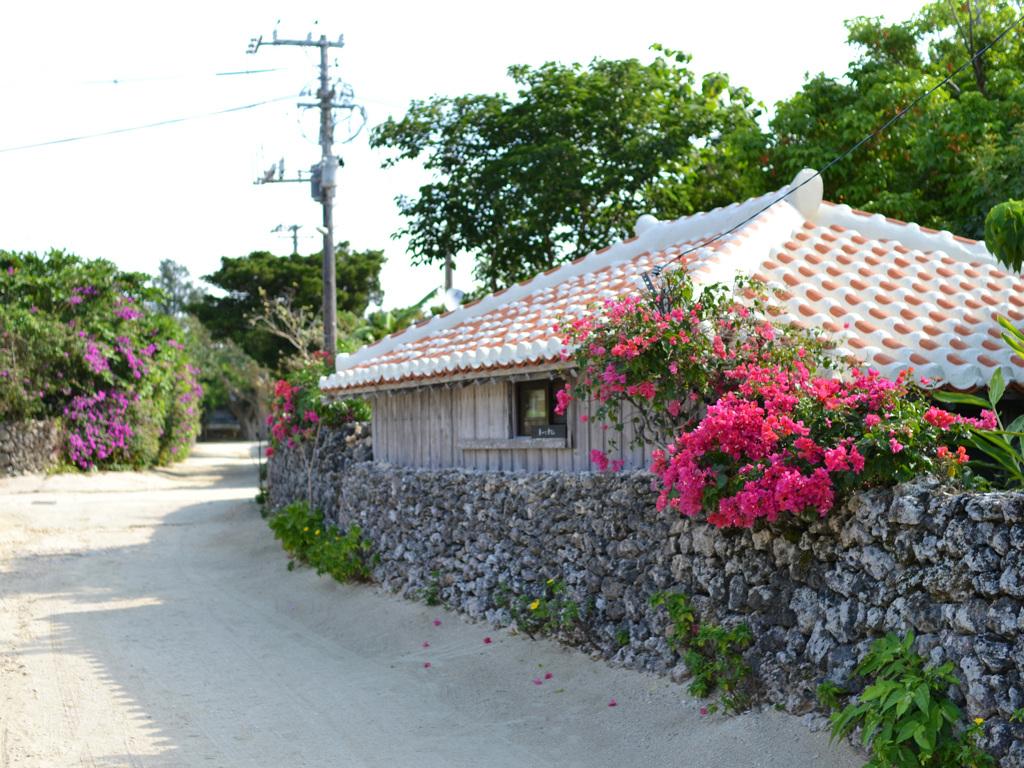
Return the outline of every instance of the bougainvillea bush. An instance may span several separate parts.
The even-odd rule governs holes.
[[[686,515],[701,515],[718,527],[750,527],[757,518],[775,520],[781,513],[825,515],[843,494],[863,485],[895,483],[924,472],[958,473],[968,457],[960,443],[972,428],[995,428],[991,412],[971,421],[929,405],[927,395],[905,372],[894,382],[858,368],[836,353],[837,345],[814,330],[773,322],[780,310],[771,303],[765,289],[752,282],[700,287],[680,269],[664,275],[657,299],[646,294],[609,299],[587,316],[561,323],[559,329],[573,352],[579,375],[558,397],[562,413],[573,399],[594,398],[599,405],[595,416],[622,432],[624,412],[635,414],[633,440],[654,446],[652,470],[660,482],[659,508],[671,507]],[[593,451],[592,458],[601,470],[618,467],[602,451]]]
[[[980,419],[966,419],[928,404],[923,393],[902,373],[894,383],[874,372],[854,370],[850,379],[815,378],[799,362],[794,371],[774,366],[743,365],[727,375],[739,385],[708,408],[707,416],[692,430],[683,432],[665,451],[655,449],[653,471],[661,480],[658,509],[669,506],[688,516],[706,514],[707,521],[719,527],[750,527],[758,517],[773,521],[782,513],[825,515],[842,495],[865,485],[890,484],[907,480],[918,474],[955,471],[967,458],[964,448],[955,444],[968,437],[968,427],[995,428],[994,415],[989,411]]]
[[[742,365],[767,362],[788,370],[800,362],[815,368],[842,370],[848,363],[835,352],[837,345],[817,332],[791,325],[772,324],[768,319],[774,310],[762,285],[746,280],[733,285],[697,286],[683,270],[674,270],[661,276],[662,311],[647,293],[611,298],[593,307],[590,314],[562,321],[554,327],[570,348],[580,375],[558,396],[561,413],[572,399],[594,398],[599,406],[594,416],[618,432],[624,431],[623,405],[632,404],[633,444],[663,445],[682,428],[689,428],[703,417],[708,405],[737,384],[726,374]]]
[[[351,421],[365,421],[370,419],[370,406],[363,399],[356,399],[323,403],[319,386],[319,379],[334,372],[333,357],[323,352],[314,352],[311,358],[286,377],[276,382],[271,400],[271,412],[267,419],[269,434],[267,455],[271,456],[282,446],[293,447],[301,442],[315,440],[321,426],[333,427]]]
[[[146,274],[122,272],[106,260],[87,261],[58,250],[44,255],[0,252],[0,421],[58,417],[64,433],[63,458],[67,463],[82,468],[143,467],[185,458],[199,429],[201,390],[196,381],[197,372],[185,354],[183,330],[172,318],[149,311],[145,306],[155,297]]]

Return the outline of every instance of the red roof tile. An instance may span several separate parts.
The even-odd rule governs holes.
[[[819,326],[839,335],[848,349],[889,378],[913,364],[916,374],[965,390],[985,385],[998,366],[1009,381],[1024,385],[1024,362],[1003,344],[994,311],[1024,323],[1021,278],[1004,273],[982,243],[814,199],[809,185],[669,222],[642,216],[637,236],[489,296],[338,359],[337,373],[320,381],[324,391],[342,394],[382,386],[417,386],[457,374],[484,374],[559,362],[563,344],[551,326],[561,317],[577,317],[593,302],[638,291],[642,273],[673,260],[703,282],[729,280],[736,274],[752,275],[773,289],[785,308],[779,320]]]

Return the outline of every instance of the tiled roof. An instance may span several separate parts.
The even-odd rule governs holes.
[[[997,313],[1024,326],[1024,281],[1002,269],[982,243],[821,201],[821,181],[806,170],[780,192],[669,222],[641,216],[637,236],[389,337],[337,361],[337,373],[320,380],[322,391],[340,394],[376,388],[440,383],[453,375],[494,374],[506,369],[559,362],[563,344],[551,328],[560,316],[577,316],[596,300],[637,291],[643,273],[711,237],[718,238],[681,259],[696,279],[706,283],[730,280],[737,274],[755,275],[777,289],[788,313],[780,319],[833,331],[848,350],[888,378],[913,365],[916,374],[962,390],[986,385],[997,367],[1002,367],[1005,380],[1024,386],[1024,361],[1001,342]],[[731,234],[718,236],[747,219],[752,219]]]

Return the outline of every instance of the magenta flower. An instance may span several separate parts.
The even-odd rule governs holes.
[[[614,699],[610,700],[610,701],[608,705],[609,707],[613,707],[617,705],[616,701]]]
[[[424,642],[423,645],[424,648],[429,647],[429,643],[428,642]]]
[[[544,678],[547,679],[551,679],[553,675],[551,675],[553,674],[549,672],[545,674]]]
[[[484,638],[484,642],[485,644],[489,644],[492,642],[490,637],[486,637]]]
[[[423,666],[425,667],[423,668],[428,668],[432,665],[431,664],[430,662],[425,662]]]
[[[435,620],[434,622],[434,626],[440,626],[441,622],[440,620]]]
[[[542,684],[542,680],[538,679],[536,679],[532,682],[536,685],[540,685]]]

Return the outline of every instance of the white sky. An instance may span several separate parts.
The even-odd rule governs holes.
[[[454,0],[341,3],[187,0],[166,3],[41,1],[0,6],[0,150],[203,114],[281,97],[288,99],[254,109],[105,137],[0,153],[0,249],[41,252],[62,247],[88,259],[106,257],[125,269],[154,273],[163,258],[179,261],[197,278],[218,269],[221,256],[241,256],[257,249],[290,254],[291,238],[270,233],[277,225],[301,224],[300,253],[320,251],[321,206],[310,198],[308,184],[253,185],[255,177],[283,155],[289,177],[317,162],[317,111],[297,109],[298,92],[317,78],[318,50],[292,47],[262,47],[254,57],[245,54],[250,37],[270,38],[276,26],[282,39],[345,35],[345,48],[332,50],[336,74],[354,87],[357,102],[367,106],[370,126],[403,113],[410,100],[470,93],[515,92],[505,70],[514,63],[588,62],[595,57],[653,59],[652,42],[693,53],[692,69],[699,75],[722,70],[769,106],[800,89],[806,72],[842,75],[855,55],[845,44],[844,19],[864,15],[904,21],[923,5],[923,0],[853,0],[849,3],[728,0],[713,2],[642,0],[611,5],[555,0],[488,3]],[[412,195],[429,179],[420,167],[383,169],[364,132],[351,143],[335,149],[344,159],[335,211],[336,241],[350,240],[355,249],[383,248],[388,259],[382,275],[386,307],[409,306],[442,280],[440,269],[411,266],[402,241],[390,238],[403,225],[393,199],[400,193]],[[473,262],[461,259],[455,285],[468,288]],[[215,73],[284,67],[280,72],[216,77]],[[311,140],[303,139],[300,120]]]

